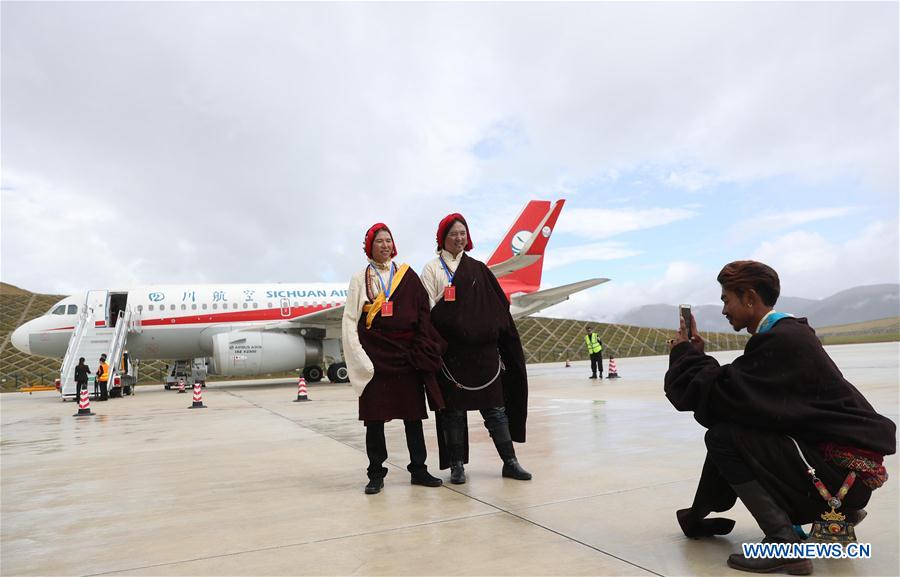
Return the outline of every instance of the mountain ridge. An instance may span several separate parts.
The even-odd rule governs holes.
[[[807,318],[812,327],[826,327],[878,320],[900,316],[900,284],[877,284],[873,285],[863,285],[840,291],[824,299],[813,299],[785,296],[779,298],[775,308],[780,311]],[[649,328],[674,328],[678,321],[678,305],[660,304],[650,304],[630,310],[615,317],[614,322]],[[733,330],[721,313],[721,305],[698,305],[693,310],[699,329],[707,331],[726,331]]]

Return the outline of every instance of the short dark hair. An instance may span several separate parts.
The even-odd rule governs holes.
[[[743,260],[729,263],[721,270],[717,278],[723,289],[731,291],[741,297],[747,290],[752,289],[759,295],[765,305],[774,306],[780,294],[780,282],[777,272],[769,266],[759,262],[750,260]]]

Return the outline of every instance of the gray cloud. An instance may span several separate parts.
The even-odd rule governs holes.
[[[448,211],[467,211],[479,249],[488,251],[528,197],[579,196],[583,180],[650,163],[690,163],[686,183],[751,180],[787,173],[814,180],[836,173],[856,173],[884,195],[897,191],[897,6],[893,4],[656,4],[595,4],[4,3],[2,26],[3,279],[34,290],[61,292],[142,282],[186,281],[345,280],[361,263],[362,231],[376,219],[390,222],[404,257],[417,267],[430,256],[435,222]]]

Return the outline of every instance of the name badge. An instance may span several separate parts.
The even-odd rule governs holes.
[[[455,301],[455,286],[449,285],[444,288],[444,300],[447,302],[451,302]]]
[[[381,312],[381,317],[391,317],[393,314],[393,302],[389,301],[385,301],[382,305]]]

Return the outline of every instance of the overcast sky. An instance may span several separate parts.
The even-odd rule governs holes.
[[[718,301],[717,271],[729,260],[760,259],[779,270],[784,294],[819,299],[851,286],[898,281],[898,3],[838,3],[310,4],[302,3],[2,3],[2,280],[36,292],[67,294],[93,288],[124,288],[147,283],[341,281],[363,265],[362,236],[371,222],[386,221],[393,229],[401,258],[418,270],[431,257],[436,224],[446,213],[460,211],[469,219],[477,258],[486,259],[527,199],[568,200],[549,246],[543,281],[544,288],[600,275],[613,280],[547,311],[555,317],[606,319],[641,304]]]

